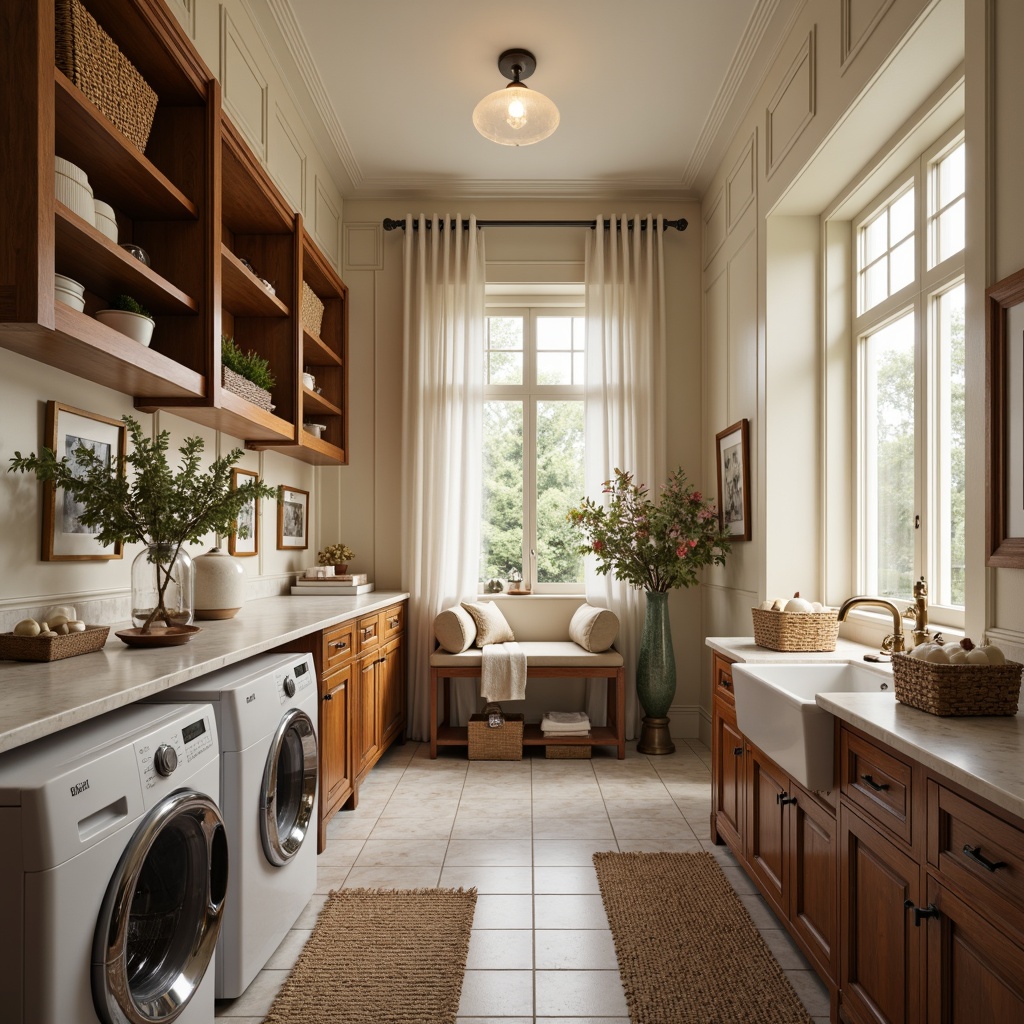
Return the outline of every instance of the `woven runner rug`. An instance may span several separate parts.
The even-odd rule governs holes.
[[[811,1019],[711,853],[623,853],[603,852],[593,856],[605,910],[609,920],[632,1024],[807,1024]]]
[[[475,889],[430,889],[412,890],[350,889],[330,892],[311,935],[265,1020],[265,1024],[454,1024],[458,1010],[477,894]]]

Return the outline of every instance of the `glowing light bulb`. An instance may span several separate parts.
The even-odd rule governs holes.
[[[513,98],[509,103],[507,112],[506,123],[514,129],[520,129],[525,125],[526,121],[524,103],[518,98]]]

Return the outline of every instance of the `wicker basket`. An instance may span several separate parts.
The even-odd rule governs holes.
[[[222,366],[222,383],[224,388],[253,404],[269,412],[272,408],[271,393],[248,380],[226,366]]]
[[[832,608],[822,612],[796,613],[752,608],[754,637],[756,645],[773,650],[788,652],[831,652],[835,650],[838,634],[838,611]]]
[[[322,327],[322,323],[325,307],[323,302],[304,280],[302,283],[300,309],[300,318],[304,327],[309,333],[319,337]]]
[[[102,650],[110,630],[109,626],[88,625],[84,631],[51,637],[35,637],[21,636],[10,633],[0,634],[0,659],[19,661],[53,661]]]
[[[894,654],[892,658],[895,695],[899,702],[938,716],[1014,716],[1017,712],[1023,665],[1010,661],[1002,665],[947,664],[923,661],[904,654]]]
[[[468,756],[470,760],[522,760],[524,715],[520,714],[504,714],[505,724],[496,728],[489,727],[487,714],[471,715],[468,726]]]
[[[144,152],[153,122],[158,100],[155,92],[79,0],[56,0],[55,62],[57,67],[102,112],[127,139]]]
[[[559,744],[552,744],[550,743],[545,746],[545,757],[552,759],[590,759],[592,756],[592,747],[589,745],[575,744],[577,745]]]

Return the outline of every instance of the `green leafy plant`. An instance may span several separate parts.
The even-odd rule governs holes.
[[[130,312],[152,319],[152,314],[136,300],[131,296],[124,294],[119,294],[113,301],[109,308]]]
[[[584,541],[578,548],[579,553],[596,555],[598,561],[597,572],[602,575],[610,574],[634,587],[650,591],[663,591],[698,584],[698,570],[709,564],[723,564],[730,547],[728,537],[721,529],[716,508],[688,484],[685,473],[677,468],[662,488],[659,503],[651,500],[645,487],[635,484],[632,475],[616,468],[614,479],[604,482],[603,493],[609,496],[606,504],[598,504],[587,496],[567,514],[567,519]]]
[[[156,562],[159,601],[141,628],[146,633],[157,620],[172,624],[164,601],[170,577],[168,569],[185,543],[198,544],[210,533],[226,534],[237,528],[238,535],[247,537],[247,528],[237,519],[244,505],[261,498],[276,497],[278,492],[256,476],[233,490],[231,469],[244,454],[239,447],[202,469],[200,462],[206,444],[201,437],[187,437],[178,449],[181,457],[179,470],[174,472],[168,463],[169,431],[163,431],[154,439],[145,436],[139,423],[128,415],[122,417],[131,438],[131,449],[123,460],[109,464],[82,444],[74,452],[74,459],[58,458],[52,450],[43,447],[39,455],[14,453],[8,472],[33,472],[40,481],[48,481],[70,494],[81,507],[80,522],[94,529],[99,545],[142,542],[171,550],[172,554],[165,564]]]
[[[222,336],[221,355],[222,364],[264,390],[271,391],[276,383],[276,379],[270,372],[268,360],[261,357],[253,350],[243,353],[231,336]]]
[[[355,554],[353,550],[346,545],[340,543],[326,546],[323,550],[318,553],[318,564],[323,565],[330,565],[345,564],[354,558]]]

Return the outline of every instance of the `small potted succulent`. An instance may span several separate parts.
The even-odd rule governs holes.
[[[277,382],[270,370],[270,362],[251,349],[244,353],[231,336],[223,335],[221,342],[221,358],[223,387],[270,412],[273,408],[271,401],[271,391]]]
[[[151,314],[131,296],[122,294],[116,297],[110,308],[99,310],[95,313],[96,319],[145,346],[149,346],[155,326],[155,322]]]
[[[333,565],[337,574],[342,575],[348,572],[348,563],[354,556],[353,550],[346,545],[338,543],[326,546],[323,550],[318,553],[318,565]]]

